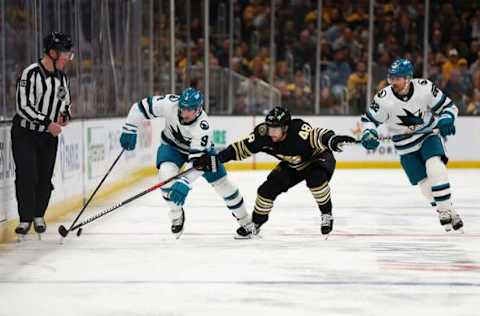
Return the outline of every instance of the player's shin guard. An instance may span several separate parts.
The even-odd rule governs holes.
[[[458,214],[454,209],[451,200],[451,193],[447,170],[445,166],[441,161],[439,157],[432,157],[426,161],[426,168],[428,179],[428,183],[431,184],[431,191],[435,205],[436,204],[440,222],[446,231],[450,231],[451,229],[458,230],[463,227],[463,222]]]
[[[321,233],[324,235],[328,235],[333,229],[333,224],[334,220],[332,214],[331,192],[329,187],[328,182],[324,182],[323,184],[317,187],[309,188],[321,212]]]
[[[169,196],[171,188],[173,183],[168,183],[161,188],[163,198],[167,204],[169,208],[169,217],[171,221],[171,232],[177,236],[177,239],[183,231],[185,219],[184,211],[182,207],[170,201]],[[175,175],[179,172],[179,168],[175,164],[171,162],[165,162],[160,165],[159,176],[160,180],[164,180],[169,178]]]
[[[421,181],[418,184],[420,188],[422,193],[429,202],[433,208],[434,206],[435,210],[437,205],[433,198],[431,186],[430,181],[429,183],[428,178],[426,178]]]
[[[237,219],[238,223],[242,226],[248,225],[251,221],[250,217],[246,210],[245,204],[242,196],[237,187],[231,183],[226,176],[212,183],[212,185],[217,193],[217,194],[221,196],[224,200],[228,209],[232,212],[233,217]]]
[[[257,193],[257,197],[255,203],[254,210],[252,216],[252,220],[258,230],[265,222],[269,221],[268,220],[270,211],[272,210],[273,206],[273,200],[264,197]]]

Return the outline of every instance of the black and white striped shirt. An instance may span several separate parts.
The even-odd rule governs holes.
[[[17,81],[16,108],[17,117],[13,119],[22,127],[32,130],[42,132],[46,131],[49,124],[58,120],[60,114],[66,112],[70,113],[70,100],[69,81],[65,73],[61,71],[49,72],[40,61],[31,65],[25,69]]]

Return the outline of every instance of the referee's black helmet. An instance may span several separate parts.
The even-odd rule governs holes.
[[[44,52],[48,54],[49,50],[52,49],[59,51],[71,51],[71,50],[73,46],[70,36],[60,32],[52,32],[45,36],[43,40]]]

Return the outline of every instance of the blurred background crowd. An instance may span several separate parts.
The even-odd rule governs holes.
[[[295,114],[359,115],[366,109],[368,97],[385,85],[388,66],[397,57],[409,58],[415,66],[415,77],[426,77],[434,82],[455,101],[462,115],[480,115],[480,2],[467,0],[434,1],[416,0],[375,0],[373,8],[374,18],[370,20],[370,1],[314,0],[210,0],[208,42],[204,38],[205,20],[204,1],[175,1],[173,24],[170,18],[170,1],[150,0],[136,1],[36,0],[1,1],[0,39],[1,75],[0,116],[7,119],[13,112],[16,76],[19,70],[40,57],[40,40],[47,31],[58,30],[71,33],[76,44],[76,58],[71,70],[77,116],[123,115],[132,102],[146,95],[178,92],[189,84],[204,90],[208,85],[210,114],[261,114],[274,103],[286,106]],[[425,22],[428,18],[428,55],[424,51]],[[205,52],[208,52],[208,83],[205,74]],[[321,4],[321,20],[317,21],[319,1]],[[174,42],[169,38],[174,25]],[[369,40],[371,40],[371,55],[369,59]],[[320,51],[317,55],[318,37]]]

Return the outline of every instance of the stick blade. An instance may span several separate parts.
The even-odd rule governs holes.
[[[61,236],[65,238],[68,234],[68,230],[64,227],[66,226],[61,225],[58,227],[58,231]]]

